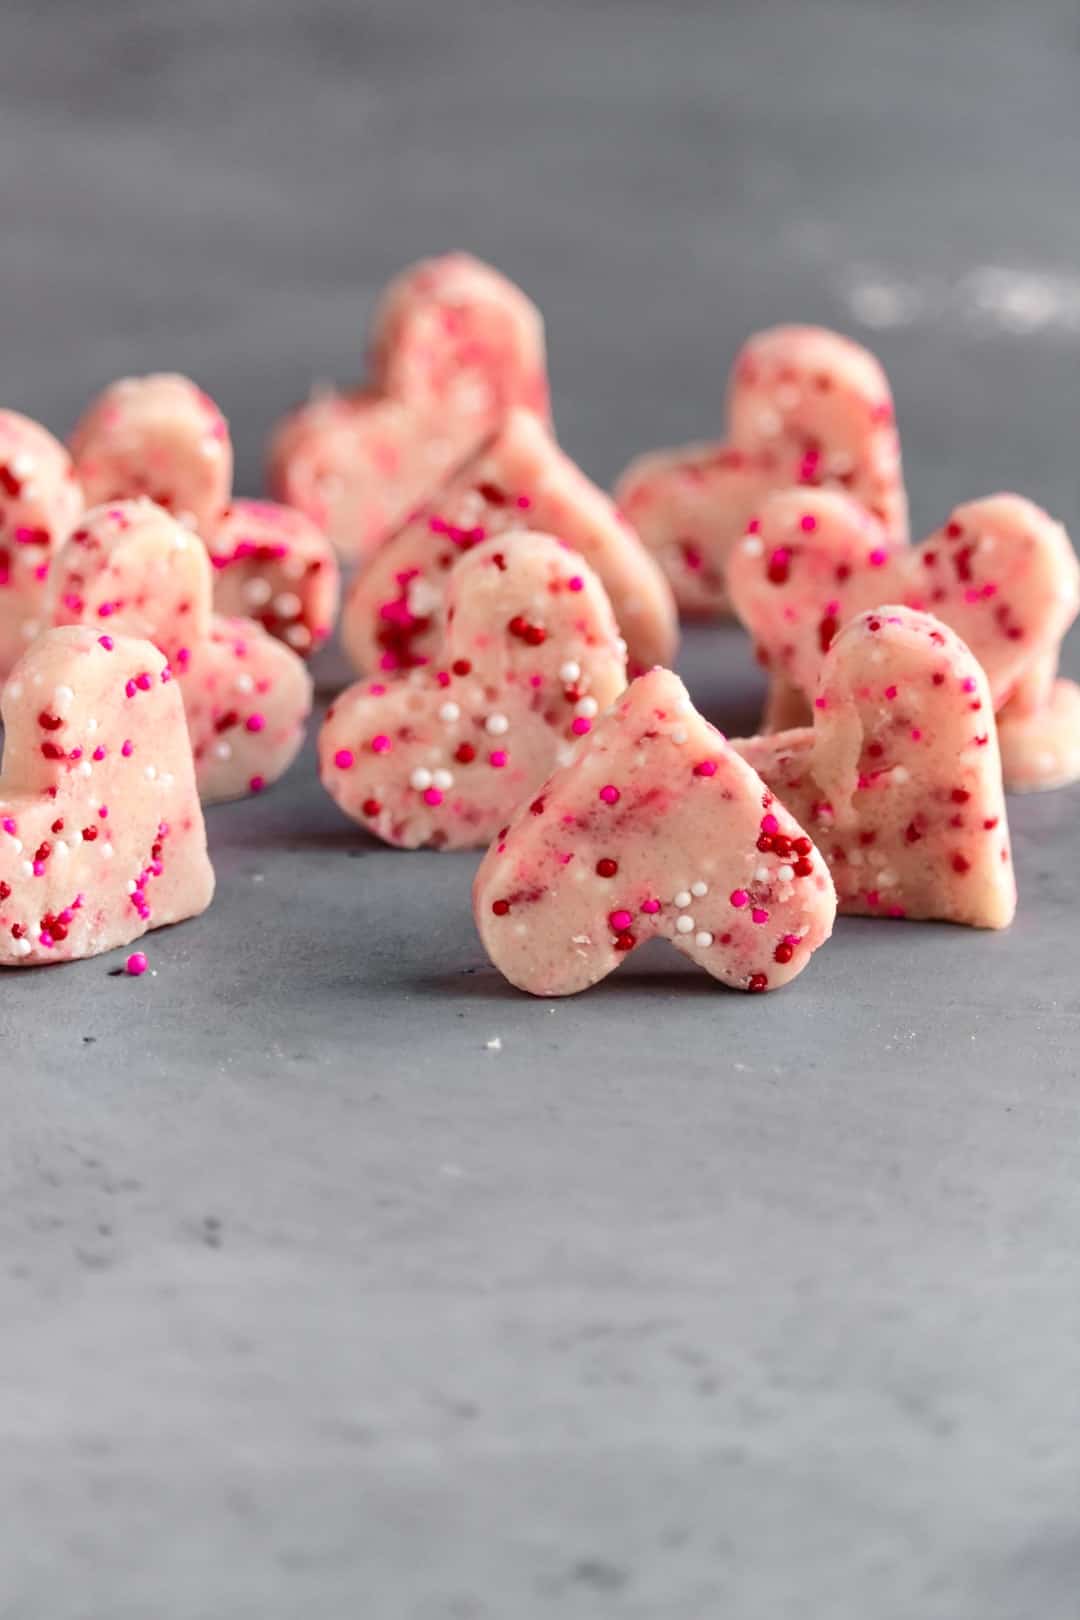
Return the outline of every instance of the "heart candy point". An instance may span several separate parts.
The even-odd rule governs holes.
[[[596,727],[574,761],[554,773],[497,835],[476,873],[473,914],[492,962],[515,986],[548,997],[578,992],[612,972],[638,944],[660,936],[727,985],[752,991],[776,988],[796,976],[831,932],[836,897],[826,865],[801,827],[747,764],[693,708],[681,680],[660,668],[635,680]],[[710,774],[698,769],[705,760],[716,767]]]

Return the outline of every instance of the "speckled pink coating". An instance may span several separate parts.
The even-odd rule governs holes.
[[[484,847],[518,804],[591,732],[598,711],[608,706],[625,687],[625,651],[602,583],[580,556],[549,535],[512,532],[471,549],[450,572],[445,638],[436,667],[352,686],[329,709],[318,743],[321,781],[345,812],[391,843],[406,847]]]
[[[0,409],[0,685],[42,626],[51,560],[82,512],[82,496],[68,452],[42,425],[13,411]]]
[[[324,528],[344,557],[362,557],[373,551],[434,493],[451,473],[476,452],[512,407],[520,406],[548,419],[549,405],[543,323],[538,310],[519,288],[491,267],[461,252],[414,264],[389,283],[375,314],[371,339],[372,386],[342,394],[326,392],[288,414],[275,429],[267,454],[271,490]]]
[[[982,667],[960,637],[934,616],[889,604],[858,615],[837,635],[822,663],[812,726],[732,743],[813,835],[832,872],[841,913],[944,920],[987,928],[1005,928],[1014,916],[1016,896],[995,723],[988,683]]]
[[[52,618],[55,624],[89,624],[109,632],[136,633],[154,642],[170,661],[183,695],[199,787],[204,802],[240,797],[267,787],[285,772],[301,746],[312,699],[311,681],[302,659],[250,619],[224,619],[211,612],[211,566],[203,541],[146,498],[99,507],[87,514],[57,558],[53,571]]]
[[[1080,591],[1080,567],[1063,527],[1033,503],[1015,494],[998,494],[959,506],[940,530],[917,547],[890,546],[876,521],[858,504],[830,491],[789,491],[769,498],[756,529],[734,549],[727,570],[733,606],[756,642],[759,659],[774,676],[805,693],[814,692],[824,652],[839,629],[853,615],[888,599],[936,615],[960,635],[986,670],[995,710],[1040,717],[1053,687],[1060,642],[1076,614]],[[1060,766],[1076,744],[1060,731],[1051,753]],[[1047,772],[1046,785],[1061,775],[1056,766]],[[1052,715],[1036,721],[1040,729],[1054,724]],[[1045,735],[1032,754],[1047,754]],[[1067,706],[1055,711],[1063,722],[1070,712]]]
[[[330,637],[337,619],[340,597],[340,570],[336,553],[321,530],[299,511],[268,500],[234,499],[208,545],[214,572],[214,606],[221,615],[253,617],[264,629],[305,658],[312,656]]]
[[[735,360],[728,387],[729,441],[654,452],[636,459],[621,476],[615,491],[616,501],[665,568],[680,607],[688,613],[716,613],[729,607],[724,577],[729,553],[771,492],[797,485],[845,490],[873,512],[896,543],[907,538],[907,509],[891,391],[881,366],[867,350],[837,333],[817,327],[781,326],[753,335]]]
[[[553,534],[578,551],[598,574],[608,594],[634,666],[671,661],[678,641],[674,602],[662,572],[606,496],[570,461],[535,414],[512,410],[500,432],[440,492],[437,498],[379,550],[349,588],[342,617],[342,636],[348,654],[361,672],[406,668],[429,662],[438,655],[444,599],[449,572],[458,557],[487,538],[523,528]]]
[[[214,885],[181,697],[163,656],[148,642],[77,627],[45,631],[17,665],[3,692],[5,743],[0,790],[0,967],[31,966],[87,957],[131,942],[152,929],[197,915],[211,903]]]
[[[228,505],[232,481],[233,453],[227,422],[215,402],[184,375],[163,373],[121,379],[108,386],[90,405],[74,429],[69,443],[88,506],[148,495],[180,521],[206,537],[214,532]]]
[[[486,853],[473,884],[474,913],[484,946],[496,967],[516,986],[542,997],[575,993],[605,977],[640,943],[659,935],[729,986],[755,991],[776,988],[801,972],[813,951],[831,935],[836,896],[826,865],[799,824],[724,739],[693,709],[683,684],[671,672],[658,669],[638,678],[600,721],[574,762],[559,770],[520,808]],[[799,851],[795,864],[759,846],[779,835]]]

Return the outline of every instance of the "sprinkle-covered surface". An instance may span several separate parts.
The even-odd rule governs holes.
[[[660,568],[612,504],[559,447],[536,415],[520,409],[511,412],[502,430],[440,490],[436,498],[376,553],[348,590],[342,617],[342,639],[356,667],[364,672],[387,671],[429,664],[437,652],[448,575],[459,555],[491,536],[526,528],[554,534],[581,553],[600,578],[608,594],[634,667],[671,662],[678,641],[674,602]]]
[[[19,413],[0,409],[0,685],[43,625],[51,561],[83,509],[83,499],[68,452],[43,426]]]
[[[0,782],[0,967],[33,966],[91,956],[137,939],[148,930],[196,916],[210,904],[214,885],[181,696],[164,656],[148,642],[79,627],[45,631],[17,665],[2,693],[3,755]]]
[[[208,544],[214,575],[213,597],[215,609],[224,616],[251,618],[305,659],[313,655],[330,638],[337,619],[340,591],[340,570],[336,553],[320,529],[300,511],[271,501],[234,498]]]
[[[346,558],[364,558],[388,538],[497,427],[510,407],[520,406],[548,419],[549,407],[543,321],[537,306],[500,272],[465,253],[452,253],[408,267],[387,286],[373,318],[370,347],[372,384],[347,393],[322,392],[288,414],[275,428],[268,449],[268,472],[273,491],[321,526]]]
[[[891,390],[881,365],[867,349],[837,333],[816,327],[782,326],[755,334],[744,346],[734,362],[728,386],[728,441],[718,444],[700,444],[642,455],[625,470],[616,486],[615,499],[665,569],[681,609],[695,613],[724,611],[730,604],[724,576],[730,552],[771,491],[797,486],[845,491],[870,509],[894,541],[907,539],[907,508]]]
[[[211,611],[212,570],[204,542],[154,502],[145,498],[98,507],[84,517],[55,561],[50,595],[54,625],[87,624],[112,633],[141,635],[155,642],[168,657],[183,696],[201,796],[207,802],[258,793],[276,781],[292,762],[301,746],[312,699],[312,683],[302,659],[250,618],[225,618]]]

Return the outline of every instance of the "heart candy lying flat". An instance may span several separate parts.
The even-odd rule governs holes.
[[[0,409],[0,686],[35,636],[43,621],[51,559],[82,512],[82,496],[68,452],[42,425],[13,411]]]
[[[379,546],[496,429],[508,409],[519,405],[547,418],[549,407],[543,323],[537,307],[505,276],[467,254],[453,253],[411,266],[388,285],[376,312],[371,336],[373,386],[345,394],[321,395],[290,413],[276,428],[268,451],[271,489],[322,526],[345,557],[365,556]]]
[[[311,680],[301,659],[250,619],[225,619],[211,613],[211,567],[204,543],[152,501],[143,499],[98,508],[87,514],[55,559],[51,589],[51,620],[56,624],[90,624],[106,631],[143,636],[156,644],[169,659],[183,695],[199,787],[204,802],[237,797],[264,789],[285,772],[301,746],[312,697]]]
[[[207,537],[214,533],[228,505],[233,474],[233,453],[227,422],[215,402],[184,375],[163,373],[121,379],[111,384],[93,400],[71,434],[71,451],[88,506],[143,496],[151,498],[182,522]]]
[[[322,783],[344,810],[388,842],[411,848],[426,845],[449,848],[485,846],[510,813],[592,729],[593,717],[625,688],[625,651],[601,582],[578,555],[548,535],[512,532],[471,549],[451,570],[447,599],[446,634],[436,670],[418,670],[380,682],[361,682],[343,693],[329,710],[318,741]]]
[[[686,612],[713,613],[727,609],[726,568],[730,552],[769,493],[795,485],[842,489],[875,513],[894,541],[907,537],[907,509],[891,393],[883,369],[867,350],[834,332],[814,327],[782,326],[756,334],[745,345],[733,367],[728,392],[729,442],[653,452],[634,461],[618,481],[614,498],[667,572],[680,607]]]
[[[499,971],[519,988],[544,997],[574,993],[605,977],[640,943],[659,935],[729,986],[755,991],[776,988],[797,975],[831,932],[836,907],[832,880],[811,839],[734,750],[694,710],[678,677],[656,669],[635,681],[597,725],[574,761],[553,774],[496,838],[480,865],[473,889],[474,913],[486,951]],[[791,856],[762,850],[762,839],[789,839]]]
[[[1026,726],[1019,716],[1039,718],[1052,693],[1060,641],[1075,616],[1080,595],[1080,568],[1064,530],[1039,507],[1015,494],[994,495],[958,507],[940,530],[917,547],[890,547],[875,520],[856,503],[828,491],[790,491],[771,497],[762,510],[756,532],[745,537],[732,554],[727,572],[732,601],[770,673],[805,693],[814,692],[823,657],[839,627],[855,614],[887,600],[934,613],[961,636],[987,673],[994,709],[1015,705],[1018,731]],[[1070,738],[1060,738],[1062,758],[1069,752]],[[1071,712],[1067,704],[1056,711],[1064,720]]]
[[[359,671],[405,668],[432,661],[437,654],[448,573],[460,555],[490,536],[525,528],[555,535],[581,554],[602,580],[634,664],[652,664],[673,657],[678,636],[674,604],[662,572],[608,500],[564,454],[536,415],[512,410],[499,434],[441,490],[437,499],[385,544],[351,585],[342,615],[342,636],[347,651]]]
[[[162,655],[146,641],[100,635],[89,628],[64,628],[44,632],[18,664],[2,695],[5,741],[0,789],[0,967],[25,966],[82,958],[129,943],[151,929],[200,914],[211,902],[214,886],[181,696]]]
[[[811,727],[732,743],[812,835],[830,866],[841,912],[950,921],[988,928],[1006,927],[1014,915],[1016,897],[995,724],[986,676],[971,651],[955,633],[931,615],[889,605],[857,616],[837,635],[823,661]]]
[[[225,616],[249,616],[304,658],[312,656],[329,639],[337,618],[340,594],[340,571],[336,554],[322,531],[298,510],[269,501],[234,499],[208,546],[214,571],[213,597],[216,610]]]

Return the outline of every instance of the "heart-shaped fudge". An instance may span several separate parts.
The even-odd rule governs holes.
[[[543,997],[574,993],[605,977],[640,943],[659,935],[731,987],[754,991],[776,988],[797,975],[831,932],[837,902],[828,868],[801,827],[749,766],[693,708],[681,680],[660,668],[637,679],[596,726],[573,762],[556,771],[500,832],[484,857],[473,885],[474,914],[485,948],[496,967],[517,987]],[[762,843],[779,837],[787,841],[782,858]]]
[[[467,254],[455,253],[414,265],[393,280],[383,295],[372,324],[372,386],[344,394],[324,393],[290,413],[276,428],[268,449],[271,490],[323,527],[344,557],[363,557],[375,549],[438,490],[444,479],[481,447],[511,407],[522,406],[548,419],[549,405],[543,323],[537,307],[506,277]]]
[[[445,593],[451,567],[462,554],[489,537],[527,529],[555,535],[582,555],[602,580],[634,666],[671,661],[678,640],[674,603],[662,572],[606,496],[566,456],[537,417],[519,409],[510,413],[500,433],[444,487],[430,507],[416,516],[374,555],[348,591],[342,617],[342,634],[347,653],[361,672],[407,668],[428,663],[438,655]]]
[[[43,625],[51,560],[82,512],[82,494],[67,450],[40,424],[11,410],[0,410],[0,686]]]
[[[91,624],[105,631],[143,636],[161,649],[173,668],[183,696],[200,792],[205,803],[263,790],[285,772],[301,746],[312,697],[311,681],[302,659],[250,619],[226,619],[211,613],[211,567],[204,543],[154,502],[143,499],[98,508],[88,513],[57,556],[52,572],[51,615],[53,624]]]
[[[993,708],[986,675],[970,649],[951,629],[931,615],[891,604],[856,616],[835,638],[822,663],[812,726],[732,743],[815,838],[831,869],[841,913],[945,920],[987,928],[1007,927],[1015,913],[1016,893]],[[791,851],[774,839],[770,848],[786,858]]]
[[[470,550],[451,571],[446,603],[445,637],[436,670],[417,670],[376,683],[360,682],[341,695],[328,712],[319,740],[320,773],[325,787],[345,811],[388,842],[411,849],[425,844],[440,848],[485,847],[513,809],[592,731],[593,717],[625,688],[625,651],[605,590],[581,557],[548,535],[510,532]]]
[[[214,572],[214,608],[225,616],[248,616],[303,657],[311,657],[329,639],[337,618],[340,594],[340,571],[337,556],[324,534],[301,511],[269,501],[234,499],[208,545]]]
[[[234,457],[227,422],[215,402],[185,376],[165,373],[120,379],[107,387],[93,400],[71,434],[70,446],[88,506],[143,496],[151,498],[187,526],[207,537],[214,533],[229,503]]]
[[[772,674],[807,695],[814,693],[823,657],[840,627],[854,615],[888,600],[934,614],[957,632],[986,670],[994,710],[1009,704],[1016,737],[1054,724],[1048,713],[1061,639],[1075,616],[1080,595],[1080,567],[1063,527],[1033,503],[1015,494],[998,494],[959,506],[940,530],[918,546],[890,546],[876,520],[854,501],[831,492],[790,490],[768,499],[755,531],[743,538],[730,557],[728,576],[732,604],[757,645],[759,659]],[[1077,746],[1073,738],[1061,736],[1053,757],[1061,764]],[[1063,722],[1072,715],[1070,704],[1059,702],[1052,712]]]
[[[665,569],[681,609],[689,613],[718,613],[729,607],[724,575],[731,551],[770,492],[797,485],[845,490],[874,513],[895,542],[907,538],[907,508],[891,392],[882,367],[866,349],[832,331],[816,327],[780,326],[752,336],[735,361],[728,388],[729,441],[655,452],[636,459],[618,481],[614,498]]]
[[[17,665],[3,692],[4,751],[0,790],[0,968],[81,959],[128,943],[152,929],[200,914],[211,902],[214,885],[181,696],[162,654],[147,642],[77,627],[44,631]]]

